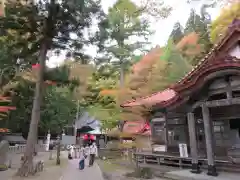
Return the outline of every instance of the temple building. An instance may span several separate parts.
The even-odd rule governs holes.
[[[188,153],[188,160],[190,157],[192,173],[200,173],[200,164],[207,161],[207,174],[213,176],[217,176],[217,162],[226,162],[226,164],[231,164],[240,165],[240,112],[238,108],[240,108],[240,20],[234,20],[230,26],[227,33],[195,67],[183,78],[162,92],[158,92],[147,97],[143,97],[132,101],[127,102],[121,105],[123,107],[130,107],[134,106],[147,105],[152,107],[151,127],[152,129],[152,144],[153,153],[167,154],[174,156],[182,156],[178,146],[185,143]]]

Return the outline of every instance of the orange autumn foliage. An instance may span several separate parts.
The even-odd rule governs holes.
[[[196,55],[200,53],[201,51],[201,47],[198,43],[199,39],[199,35],[197,33],[193,32],[185,36],[180,40],[176,46],[176,48],[186,55]]]
[[[100,95],[104,96],[105,95],[116,95],[118,92],[118,90],[112,89],[106,89],[101,91],[100,90]]]
[[[145,55],[144,55],[140,61],[133,65],[132,69],[133,73],[135,73],[140,72],[143,68],[147,68],[153,65],[158,59],[159,61],[159,59],[163,52],[163,48],[161,48],[158,46],[154,48],[149,52]]]
[[[127,80],[127,84],[131,83],[133,87],[134,85],[134,80],[135,82],[137,77],[141,78],[143,76],[149,76],[146,74],[150,73],[148,69],[152,69],[152,67],[160,58],[164,50],[164,49],[159,47],[159,46],[154,47],[152,50],[142,57],[142,59],[140,60],[132,66],[132,73],[128,75]],[[131,94],[131,92],[125,88],[121,89],[106,89],[101,91],[100,94],[103,95],[113,95],[117,96],[126,97],[126,94]],[[140,77],[139,74],[142,74]],[[125,97],[124,99],[126,100]]]

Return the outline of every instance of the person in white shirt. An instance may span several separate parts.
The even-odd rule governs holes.
[[[68,148],[69,152],[68,155],[68,159],[72,159],[73,157],[74,152],[74,148],[73,145],[69,145]]]
[[[93,166],[93,164],[96,156],[97,158],[98,155],[98,150],[95,142],[93,142],[93,143],[90,147],[90,153],[89,166]]]

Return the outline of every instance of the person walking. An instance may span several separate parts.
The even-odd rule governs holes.
[[[73,145],[69,145],[69,148],[68,159],[73,159],[74,151],[74,146]]]
[[[83,146],[80,150],[80,154],[79,165],[79,169],[82,170],[85,168],[85,158],[86,160],[85,154]]]
[[[95,158],[96,157],[98,156],[98,150],[95,142],[93,142],[93,143],[90,147],[90,156],[89,163],[89,167],[92,166],[93,166]]]

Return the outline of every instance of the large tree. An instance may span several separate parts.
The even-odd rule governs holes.
[[[182,38],[184,36],[183,32],[183,28],[179,22],[175,23],[175,24],[171,33],[170,36],[173,40],[175,44],[179,42]]]
[[[185,35],[180,42],[179,42],[177,46],[180,47],[181,45],[181,48],[180,48],[185,56],[192,65],[196,65],[199,61],[204,55],[205,53],[209,51],[212,45],[209,38],[209,26],[211,22],[211,18],[206,9],[213,6],[204,4],[201,8],[201,12],[200,15],[195,12],[196,11],[192,9],[189,17],[185,27],[184,32]]]
[[[80,102],[82,108],[83,107],[87,112],[88,110],[89,114],[102,122],[102,128],[105,129],[109,129],[114,127],[119,119],[120,119],[119,114],[120,110],[117,104],[116,103],[116,98],[115,93],[118,86],[118,81],[119,73],[113,65],[109,64],[97,68],[95,73],[88,79],[87,88],[87,90]]]
[[[93,18],[99,18],[102,14],[100,8],[100,2],[96,0],[78,1],[68,0],[58,1],[54,0],[46,1],[41,0],[39,1],[30,2],[16,1],[7,1],[5,7],[6,9],[4,18],[1,18],[1,22],[3,26],[3,34],[10,37],[10,33],[15,33],[22,36],[15,36],[23,38],[23,41],[18,41],[17,45],[24,45],[22,49],[20,47],[22,54],[35,55],[40,65],[37,75],[35,94],[33,105],[30,127],[27,142],[27,146],[22,165],[18,172],[18,175],[23,176],[27,176],[31,170],[33,165],[32,161],[33,157],[34,147],[36,142],[37,130],[38,124],[40,120],[40,108],[43,95],[43,86],[45,67],[45,63],[47,58],[47,54],[49,50],[55,51],[63,49],[69,51],[68,55],[71,55],[80,58],[85,58],[84,54],[82,50],[83,45],[87,44],[89,41],[84,34],[85,29],[91,26]],[[75,35],[73,39],[71,33]],[[24,58],[19,60],[24,62]],[[13,39],[16,38],[12,34]]]
[[[49,130],[52,132],[50,133],[59,134],[61,133],[63,128],[67,125],[72,124],[76,116],[76,100],[75,100],[73,92],[67,87],[62,87],[50,86],[50,87],[46,89],[46,94],[44,98],[44,104],[42,108],[41,115],[40,127],[42,131],[45,130],[45,134],[47,134],[47,131]]]
[[[139,10],[138,6],[129,0],[118,0],[111,9],[110,8],[106,19],[101,23],[99,37],[103,41],[100,41],[102,48],[100,45],[100,50],[103,49],[108,57],[110,58],[113,63],[119,67],[120,71],[120,85],[124,85],[124,75],[131,62],[131,58],[133,57],[135,50],[139,50],[143,48],[146,43],[147,38],[150,33],[149,28],[149,24],[147,20],[141,17],[143,12]],[[134,40],[137,36],[139,40]],[[141,42],[141,38],[144,40]]]
[[[55,119],[56,114],[50,114],[57,109],[61,109],[64,104],[70,104],[72,105],[67,106],[71,112],[75,107],[77,102],[72,101],[74,94],[74,90],[73,92],[74,87],[78,85],[78,80],[68,75],[70,74],[66,66],[62,66],[57,68],[53,68],[49,70],[45,73],[45,78],[47,79],[44,84],[45,89],[44,94],[45,96],[43,105],[41,108],[41,119],[40,124],[38,130],[39,130],[39,134],[44,135],[47,131],[44,125],[46,121],[46,118],[50,125],[51,125],[50,119],[56,120]],[[34,98],[34,87],[36,82],[36,78],[34,74],[34,70],[31,70],[22,72],[16,80],[15,86],[11,88],[11,97],[12,99],[11,104],[16,107],[16,110],[9,113],[9,116],[4,119],[8,128],[15,132],[21,132],[26,138],[29,131],[29,127],[31,118],[32,102]],[[57,90],[61,89],[65,89],[67,88],[69,92],[69,97],[65,99],[64,103],[59,102],[55,104],[53,103],[57,100],[48,100],[51,98],[58,97],[60,102],[61,98],[62,100],[61,93]],[[60,127],[51,126],[51,130],[55,133],[60,133],[56,129]],[[69,117],[72,115],[67,111],[61,110],[62,113]],[[59,107],[51,105],[49,104],[54,104],[54,105],[59,104]],[[62,122],[67,122],[65,121],[59,121],[59,125]],[[66,94],[65,90],[62,95]]]

